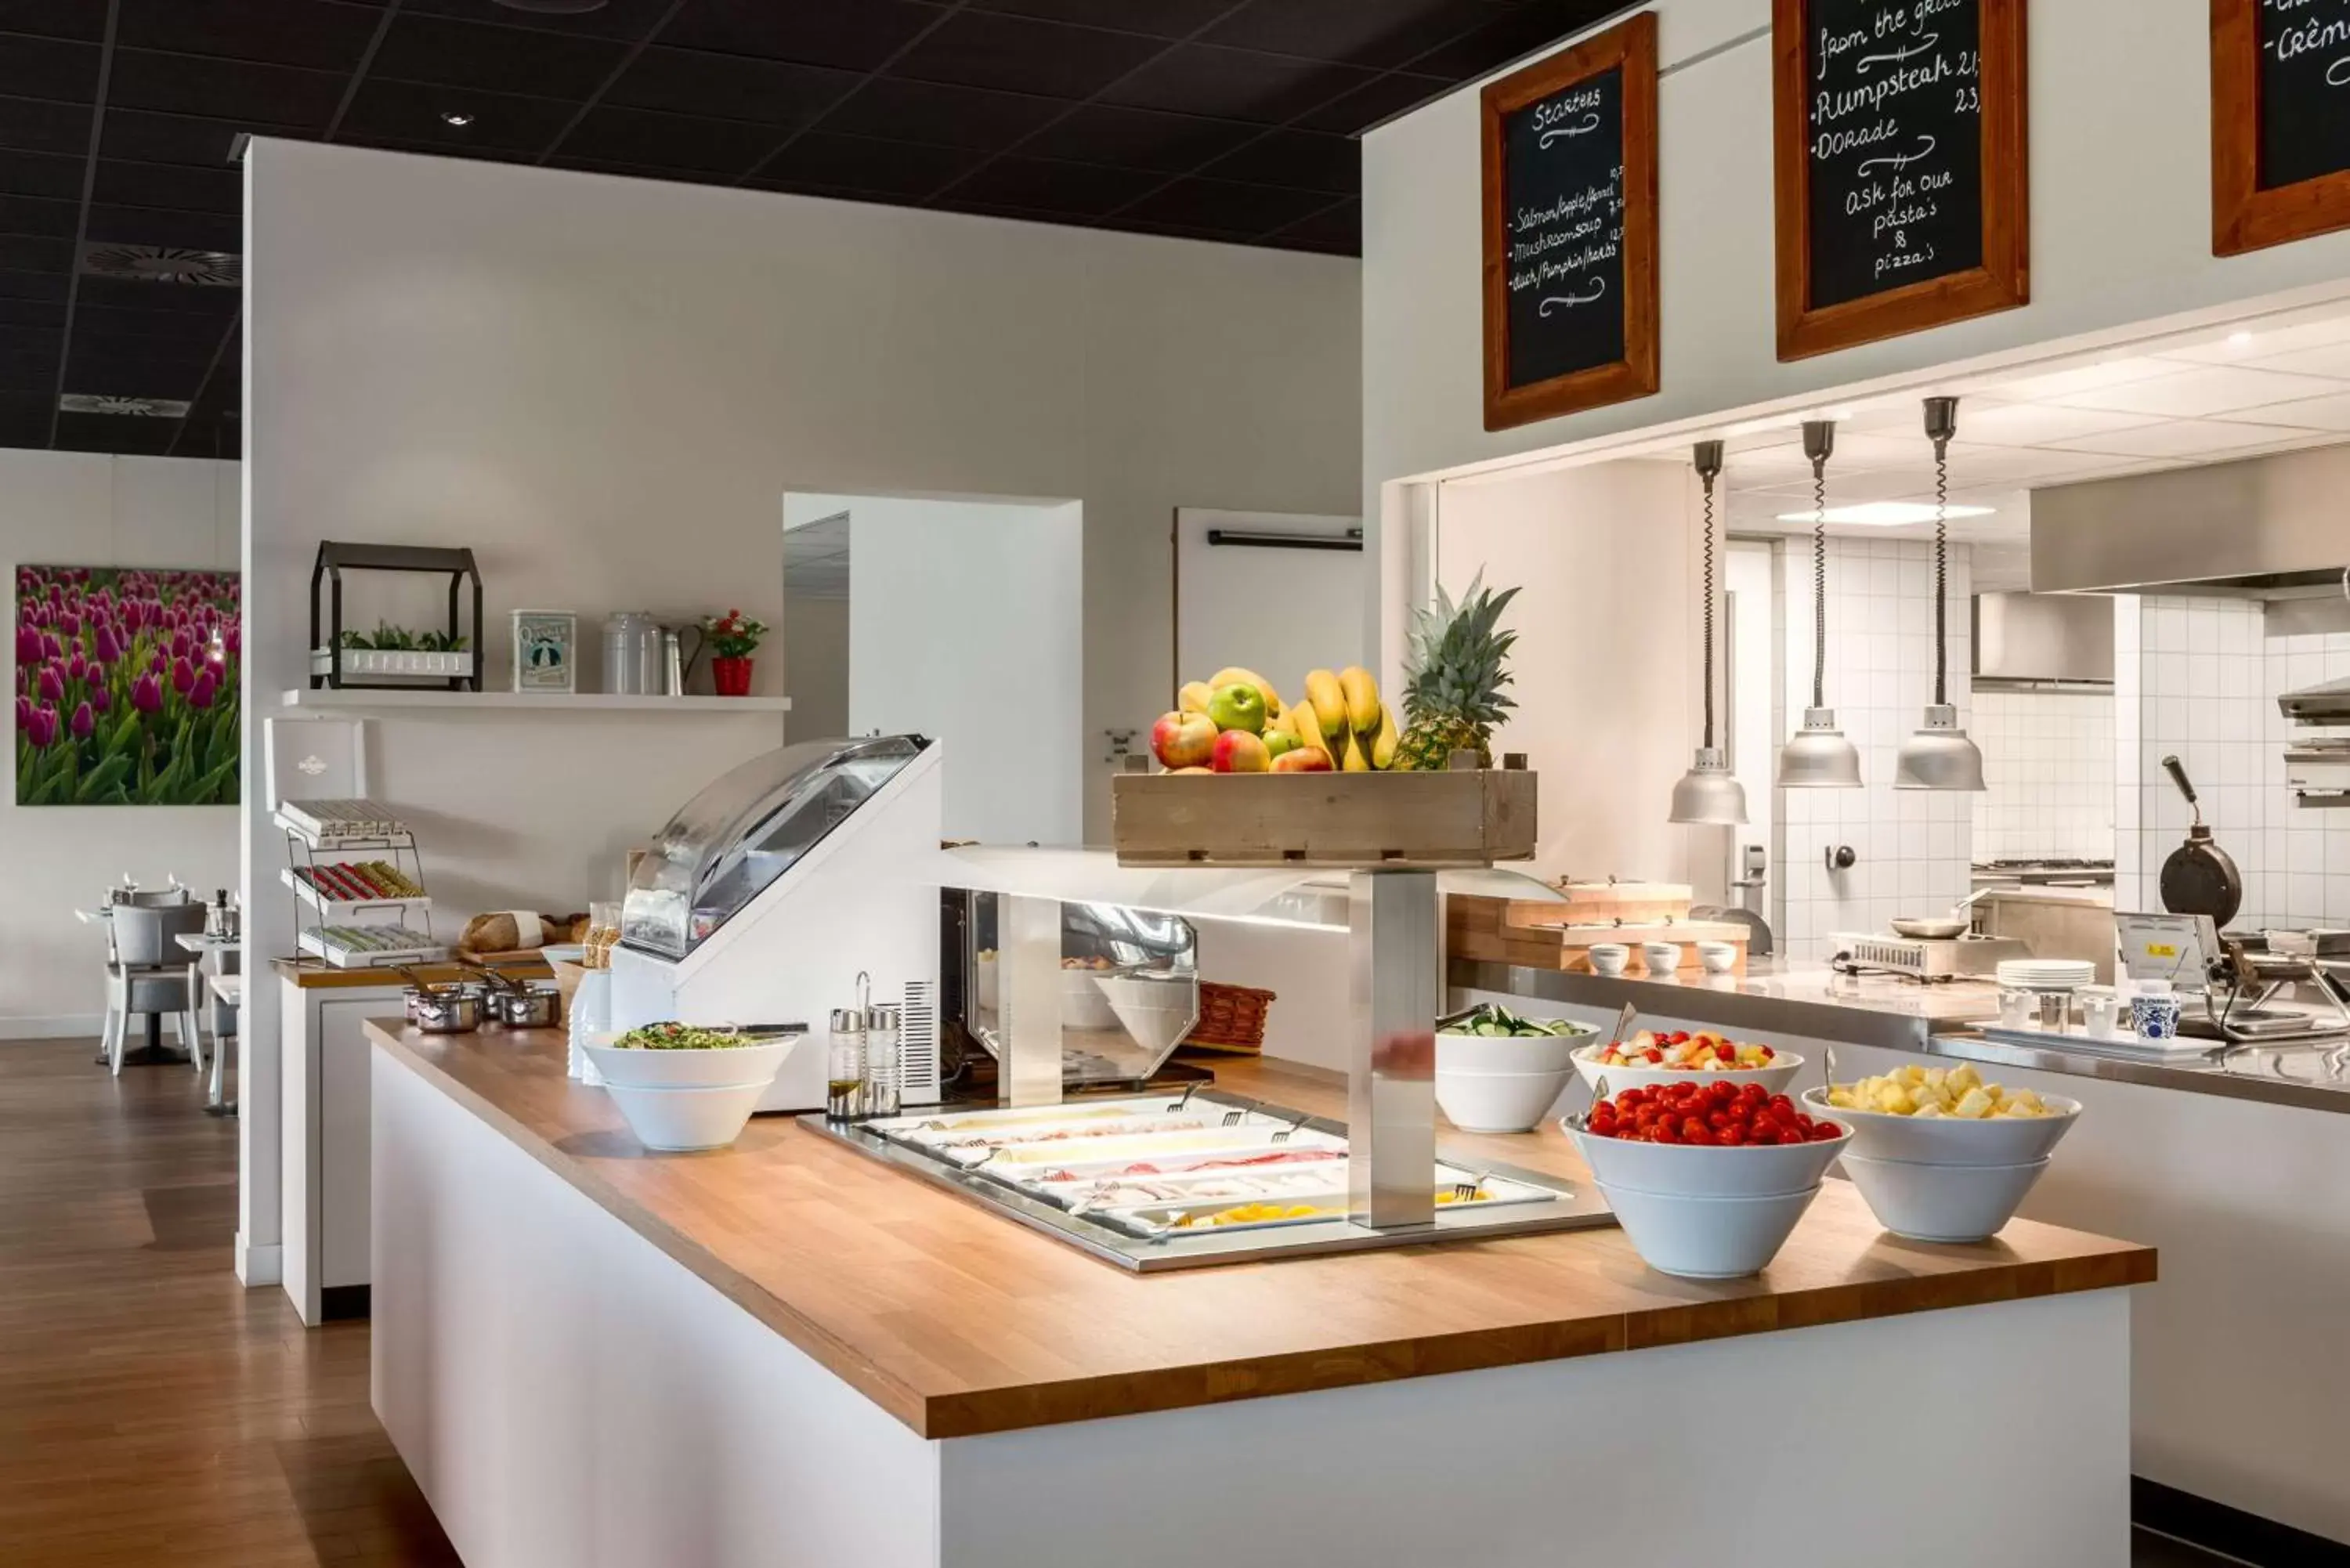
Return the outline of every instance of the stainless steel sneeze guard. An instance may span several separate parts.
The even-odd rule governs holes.
[[[980,1167],[965,1167],[868,1123],[829,1121],[822,1116],[805,1116],[799,1125],[1107,1262],[1141,1273],[1596,1227],[1614,1223],[1614,1216],[1595,1183],[1569,1184],[1559,1179],[1481,1159],[1445,1158],[1440,1148],[1430,1168],[1432,1179],[1440,1164],[1467,1178],[1537,1189],[1543,1197],[1435,1207],[1430,1223],[1401,1230],[1374,1231],[1334,1211],[1331,1218],[1229,1228],[1152,1231],[1085,1214],[1036,1196]],[[1178,1103],[1278,1119],[1298,1129],[1344,1140],[1347,1125],[1213,1090],[1150,1096],[1164,1106]],[[896,1126],[957,1115],[982,1116],[1008,1108],[989,1104],[895,1118]],[[1330,1195],[1342,1206],[1348,1196],[1343,1191]],[[1143,1097],[1119,1096],[1118,1103]]]

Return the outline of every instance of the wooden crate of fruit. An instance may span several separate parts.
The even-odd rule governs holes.
[[[1536,774],[1523,769],[1468,769],[1429,773],[1317,773],[1232,774],[1123,774],[1113,780],[1113,843],[1121,866],[1452,868],[1532,858],[1536,849]]]

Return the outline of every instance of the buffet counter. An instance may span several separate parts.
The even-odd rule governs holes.
[[[1137,1568],[1226,1560],[1275,1540],[1325,1561],[1551,1563],[1568,1531],[1616,1563],[1879,1563],[1884,1540],[1909,1534],[1908,1490],[1955,1473],[2002,1506],[1937,1524],[1907,1562],[2125,1563],[2127,1287],[2154,1279],[2149,1249],[2025,1220],[1982,1246],[1906,1244],[1880,1232],[1856,1192],[1833,1181],[1760,1279],[1700,1284],[1649,1272],[1614,1229],[1139,1277],[1100,1263],[777,1117],[756,1119],[733,1149],[693,1157],[645,1154],[603,1094],[567,1080],[559,1035],[520,1032],[436,1037],[373,1023],[375,1407],[473,1568],[546,1563],[1022,1563],[1114,1558]],[[1737,1510],[1675,1509],[1671,1465],[1611,1475],[1609,1508],[1558,1513],[1560,1475],[1671,1451],[1693,1476],[1731,1474],[1762,1457],[1803,1485],[1742,1488]],[[1307,1067],[1220,1063],[1221,1086],[1325,1114],[1344,1115],[1344,1080]],[[1446,1138],[1446,1150],[1584,1179],[1563,1136]],[[1823,1532],[1804,1498],[1832,1483],[1851,1529]],[[1981,1433],[2011,1426],[2031,1441],[1982,1445]]]

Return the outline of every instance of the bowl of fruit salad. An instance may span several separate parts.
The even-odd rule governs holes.
[[[1941,1166],[2019,1167],[2046,1158],[2077,1119],[2081,1107],[2076,1100],[1984,1081],[1974,1064],[1964,1064],[1950,1069],[1907,1066],[1890,1075],[1808,1090],[1802,1096],[1803,1109],[1815,1116],[1834,1116],[1855,1127],[1854,1154],[1866,1158]]]
[[[1660,1272],[1692,1278],[1736,1278],[1758,1272],[1776,1255],[1818,1192],[1823,1176],[1851,1138],[1847,1127],[1812,1116],[1759,1085],[1688,1076],[1654,1088],[1630,1087],[1564,1124],[1643,1262]]]
[[[1435,1098],[1448,1118],[1462,1131],[1518,1133],[1530,1131],[1543,1121],[1575,1075],[1571,1055],[1578,1044],[1596,1037],[1596,1030],[1570,1021],[1528,1019],[1488,1003],[1441,1023],[1436,1037]]]
[[[1764,1044],[1736,1042],[1712,1031],[1654,1031],[1643,1029],[1624,1041],[1592,1044],[1574,1054],[1573,1065],[1596,1095],[1603,1080],[1610,1092],[1628,1087],[1651,1087],[1690,1078],[1758,1083],[1771,1095],[1785,1092],[1805,1059]]]

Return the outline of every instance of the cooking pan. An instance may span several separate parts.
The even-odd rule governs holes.
[[[2195,813],[2187,841],[2170,854],[2160,871],[2159,888],[2164,907],[2170,914],[2210,916],[2216,927],[2225,927],[2239,912],[2242,898],[2241,877],[2232,858],[2214,842],[2210,828],[2202,821],[2198,796],[2176,754],[2163,757],[2162,765]]]

